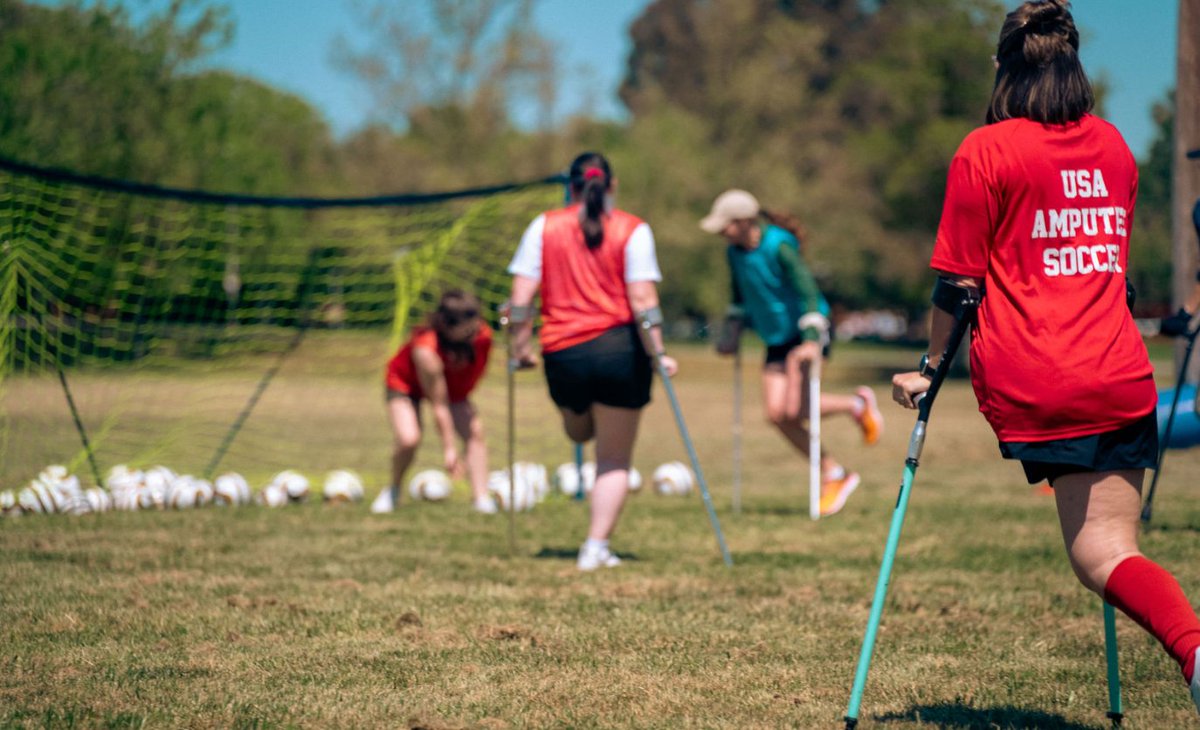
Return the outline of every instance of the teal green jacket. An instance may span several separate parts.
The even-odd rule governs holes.
[[[829,317],[829,305],[821,294],[811,272],[800,257],[798,240],[785,229],[767,224],[763,227],[760,245],[751,251],[732,244],[726,250],[732,277],[733,304],[741,309],[748,325],[756,331],[767,345],[781,345],[800,337],[805,341],[820,340],[821,333],[813,327],[800,331],[798,321],[802,315],[815,311]]]

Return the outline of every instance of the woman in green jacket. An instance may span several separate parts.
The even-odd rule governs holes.
[[[807,381],[810,364],[828,355],[829,308],[799,250],[804,231],[794,217],[762,209],[754,196],[743,190],[727,190],[715,200],[710,213],[700,223],[702,230],[723,236],[728,243],[727,256],[732,276],[732,302],[729,316],[736,324],[745,323],[757,332],[767,346],[762,375],[764,402],[767,418],[797,450],[806,455],[809,442],[807,415],[809,411]],[[872,389],[861,385],[853,395],[821,394],[820,415],[848,414],[858,423],[867,444],[877,443],[884,425]],[[822,448],[821,515],[830,515],[839,511],[860,482],[859,474],[847,470]],[[723,354],[731,354],[736,345],[726,342],[718,348]]]

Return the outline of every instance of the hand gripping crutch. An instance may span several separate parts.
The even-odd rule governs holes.
[[[930,411],[965,333],[973,322],[980,301],[978,293],[972,290],[957,306],[954,325],[927,392],[918,398],[918,417],[910,438],[903,477],[893,515],[877,581],[868,622],[857,666],[852,692],[844,720],[846,730],[853,730],[857,725],[861,700],[867,678],[877,631],[881,617],[892,568],[915,475],[923,447]]]
[[[1111,720],[1113,729],[1121,727],[1123,718],[1115,621],[1115,614],[1113,606],[1103,601],[1103,611],[1106,653],[1107,678],[1110,711],[1105,715]]]
[[[722,531],[698,457],[691,439],[670,377],[662,361],[663,353],[655,345],[650,335],[652,328],[661,326],[661,316],[656,307],[649,311],[639,311],[636,316],[639,332],[646,350],[650,353],[670,402],[680,435],[684,443],[713,529],[726,567],[732,567],[732,559],[726,544]]]

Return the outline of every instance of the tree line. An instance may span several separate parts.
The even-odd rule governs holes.
[[[52,7],[20,0],[0,2],[0,154],[35,164],[161,185],[260,195],[358,195],[441,190],[536,178],[558,169],[580,148],[600,148],[615,162],[622,206],[652,222],[665,275],[663,298],[670,315],[714,318],[722,312],[729,291],[720,241],[699,231],[696,223],[718,191],[735,186],[753,190],[764,204],[797,213],[810,231],[806,254],[834,306],[847,309],[891,308],[919,318],[928,306],[928,263],[950,156],[967,132],[981,124],[994,72],[990,58],[1005,5],[983,0],[655,0],[633,24],[620,98],[630,112],[626,121],[599,120],[585,112],[554,119],[554,100],[567,81],[552,42],[535,32],[534,0],[428,0],[416,17],[411,3],[358,3],[348,7],[364,25],[366,41],[339,40],[334,61],[373,94],[372,122],[339,140],[311,103],[259,81],[204,65],[236,32],[226,8],[205,0],[173,0],[165,10],[136,24],[120,3],[79,1]],[[1130,272],[1143,314],[1161,313],[1170,301],[1170,149],[1174,101],[1167,97],[1152,109],[1158,133],[1142,164]]]

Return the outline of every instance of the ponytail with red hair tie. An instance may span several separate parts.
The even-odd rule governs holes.
[[[595,178],[604,178],[604,171],[600,168],[596,167],[592,167],[583,172],[583,179],[586,181]]]

